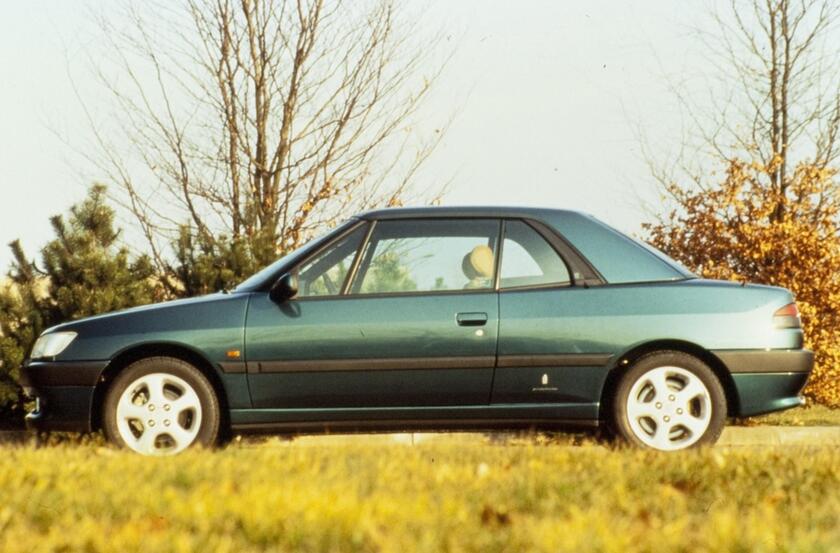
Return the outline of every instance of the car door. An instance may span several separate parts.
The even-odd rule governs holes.
[[[597,405],[611,356],[607,337],[592,332],[592,305],[588,303],[595,289],[576,285],[568,264],[558,250],[556,236],[553,244],[545,230],[540,231],[538,225],[520,220],[506,220],[504,224],[499,287],[500,317],[499,355],[491,403],[554,403],[587,404],[592,409],[580,411],[580,416],[597,416]]]
[[[249,384],[254,408],[334,408],[408,406],[486,405],[490,399],[498,332],[498,298],[494,288],[500,221],[490,219],[416,220],[377,221],[360,225],[295,268],[299,276],[298,296],[276,305],[266,294],[257,294],[251,299],[246,326],[246,345]]]

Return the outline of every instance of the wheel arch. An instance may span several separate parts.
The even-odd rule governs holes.
[[[152,357],[170,357],[179,359],[192,365],[206,377],[216,393],[219,402],[221,428],[225,429],[229,428],[229,407],[227,395],[218,371],[214,366],[203,354],[184,344],[163,342],[155,342],[135,345],[123,350],[113,357],[100,376],[93,393],[91,415],[91,430],[96,431],[102,428],[102,409],[108,389],[116,376],[124,369],[137,361]]]
[[[675,351],[694,356],[710,367],[723,387],[727,404],[727,416],[735,416],[739,411],[739,399],[735,384],[729,371],[722,361],[709,351],[698,344],[687,341],[670,339],[663,339],[650,341],[635,345],[616,357],[609,371],[602,390],[599,413],[601,420],[606,419],[610,413],[615,390],[622,376],[638,359],[647,354],[659,351]]]

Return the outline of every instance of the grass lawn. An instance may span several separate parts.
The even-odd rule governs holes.
[[[769,425],[792,426],[840,426],[840,409],[827,407],[819,404],[814,404],[795,408],[788,410],[738,421],[739,424],[749,425]]]
[[[673,454],[511,442],[502,445],[481,439],[460,440],[456,437],[410,445],[378,440],[269,441],[258,445],[233,445],[217,452],[191,451],[174,458],[150,459],[93,445],[46,447],[6,447],[0,456],[0,551],[6,553],[52,551],[231,551],[390,551],[403,553],[449,551],[837,551],[840,541],[840,452],[837,448],[736,450],[714,449]]]

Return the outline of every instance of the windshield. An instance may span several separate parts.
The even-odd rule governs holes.
[[[256,273],[241,283],[233,290],[236,292],[247,292],[254,291],[263,287],[267,281],[272,280],[280,276],[276,274],[285,266],[294,264],[296,260],[306,257],[309,253],[318,248],[326,241],[336,234],[343,232],[353,225],[357,223],[357,219],[353,218],[348,220],[341,224],[331,231],[320,237],[310,241],[279,259],[260,271]]]

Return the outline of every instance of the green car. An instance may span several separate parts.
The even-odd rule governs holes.
[[[571,211],[530,208],[391,208],[363,213],[271,265],[228,292],[143,307],[67,323],[45,331],[22,369],[24,390],[37,399],[35,411],[26,416],[30,428],[89,432],[101,428],[111,442],[143,454],[176,453],[194,444],[212,446],[233,431],[286,432],[365,429],[431,429],[589,426],[608,425],[617,436],[632,444],[668,451],[716,442],[728,417],[744,417],[797,406],[813,364],[813,354],[804,348],[798,312],[791,293],[780,288],[701,279],[661,253],[622,234],[587,215]]]

